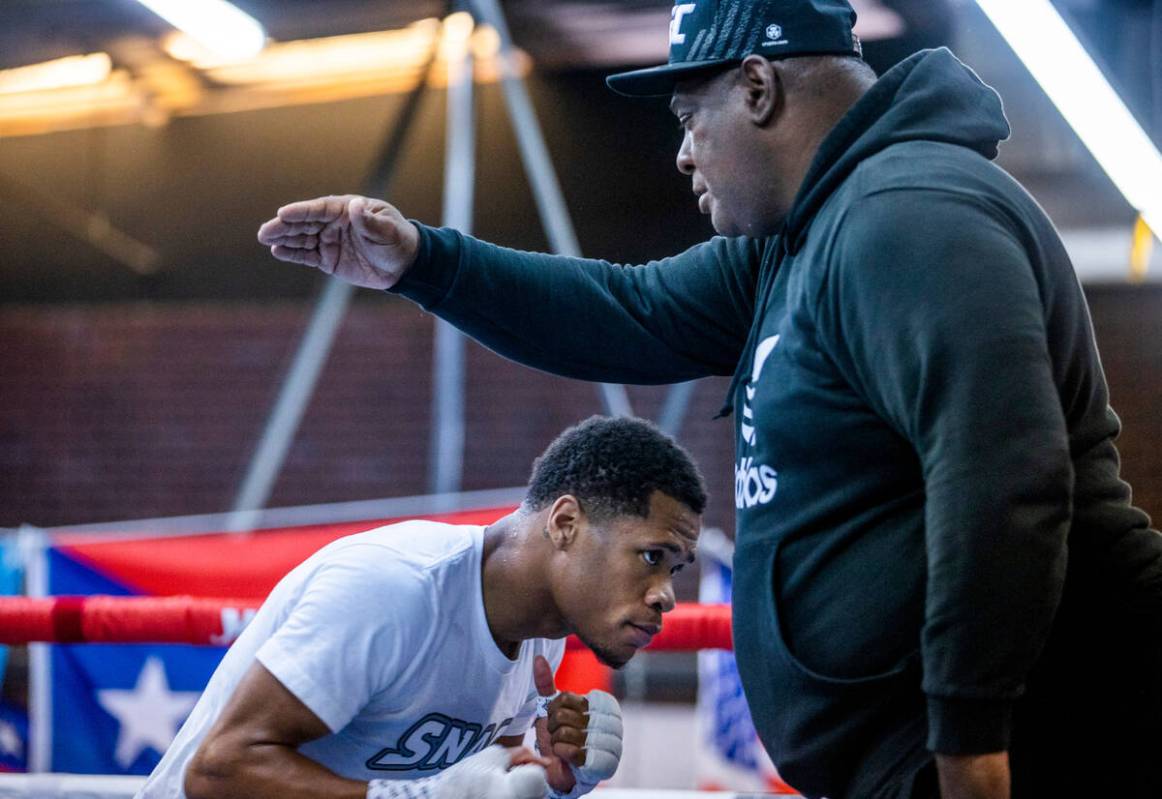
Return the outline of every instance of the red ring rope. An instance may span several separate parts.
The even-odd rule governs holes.
[[[244,623],[262,603],[252,600],[237,600],[180,596],[168,597],[57,596],[44,598],[0,597],[0,644],[24,644],[32,642],[177,643],[205,645],[224,645],[236,638]],[[663,628],[648,647],[655,651],[697,651],[703,649],[732,649],[730,605],[725,604],[680,603],[673,611],[666,614]],[[574,636],[568,639],[568,649],[584,648]]]

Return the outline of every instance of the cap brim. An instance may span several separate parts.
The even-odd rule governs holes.
[[[615,92],[630,97],[650,97],[669,96],[679,82],[734,63],[736,59],[714,59],[716,60],[670,64],[611,75],[606,78],[607,86]]]

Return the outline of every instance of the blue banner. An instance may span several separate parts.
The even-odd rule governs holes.
[[[49,658],[51,679],[51,743],[48,769],[55,772],[121,775],[146,775],[152,771],[189,713],[223,655],[226,648],[177,645],[82,645],[51,645]],[[68,595],[136,595],[128,586],[102,573],[99,564],[77,559],[57,549],[48,550],[48,593]]]
[[[0,702],[0,772],[26,772],[28,763],[28,733],[29,727],[27,714],[21,709],[6,703]]]

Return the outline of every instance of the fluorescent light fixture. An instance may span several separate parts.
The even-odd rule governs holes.
[[[12,94],[37,91],[47,91],[100,84],[108,78],[112,70],[112,63],[109,55],[102,52],[85,55],[71,56],[22,67],[0,71],[0,94]]]
[[[315,85],[333,83],[337,81],[382,79],[403,74],[414,77],[426,63],[441,27],[436,19],[426,19],[400,30],[345,35],[270,44],[260,55],[248,61],[219,65],[194,60],[194,65],[203,68],[214,81],[227,85]],[[171,55],[179,55],[175,48],[167,48]]]
[[[137,0],[143,5],[223,59],[234,60],[244,60],[256,56],[264,47],[266,39],[265,31],[257,21],[226,0]]]
[[[1162,156],[1049,0],[977,0],[978,4],[1030,71],[1119,190],[1157,235],[1162,235]]]

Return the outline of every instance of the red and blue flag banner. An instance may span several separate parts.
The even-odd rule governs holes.
[[[250,618],[247,613],[223,609],[223,646],[156,644],[38,644],[33,659],[33,770],[90,774],[147,774],[154,768],[197,700],[229,644]],[[183,536],[115,538],[76,534],[53,535],[42,552],[38,593],[68,596],[106,595],[165,597],[169,596],[222,597],[261,601],[284,575],[324,545],[340,537],[398,521],[393,519],[232,533],[213,533]],[[489,524],[512,510],[506,506],[432,515],[423,518],[460,524]]]

